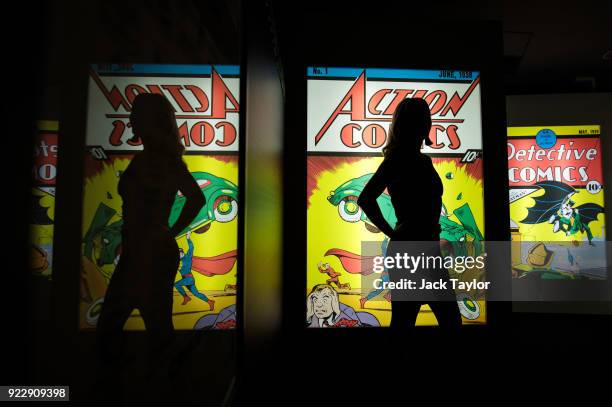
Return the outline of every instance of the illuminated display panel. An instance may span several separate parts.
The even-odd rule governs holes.
[[[552,126],[508,127],[508,140],[509,193],[512,243],[512,276],[519,279],[531,277],[535,274],[543,279],[554,280],[600,280],[607,279],[605,243],[605,228],[603,179],[600,134],[600,125],[578,125],[574,126]]]
[[[321,327],[321,320],[314,311],[331,321],[327,325],[339,327],[388,326],[391,318],[389,293],[369,290],[361,287],[361,241],[380,241],[382,246],[386,237],[374,227],[356,203],[356,199],[382,160],[381,152],[395,107],[405,97],[424,98],[430,106],[433,124],[430,135],[433,145],[422,150],[431,157],[444,186],[443,209],[440,216],[441,238],[453,245],[461,245],[465,242],[484,240],[482,141],[480,82],[479,72],[463,71],[309,67],[307,71],[307,282],[306,293],[307,309],[306,322],[308,327]],[[486,323],[486,302],[463,298],[459,302],[464,323]],[[391,226],[395,226],[396,219],[389,197],[385,192],[377,201]],[[313,288],[321,283],[330,287],[332,301],[327,305],[317,304]],[[436,325],[436,320],[428,306],[423,306],[416,325]],[[418,199],[419,194],[416,190],[414,198]]]
[[[199,296],[184,288],[191,301],[184,303],[184,295],[174,288],[173,322],[176,329],[234,329],[236,320],[236,267],[238,192],[239,66],[181,65],[119,65],[97,64],[91,66],[89,81],[84,190],[82,261],[80,299],[80,325],[82,329],[95,328],[109,280],[113,273],[121,252],[122,201],[117,191],[118,181],[134,154],[141,149],[140,141],[133,138],[129,122],[131,104],[137,94],[145,92],[161,93],[169,100],[175,109],[180,136],[186,149],[184,159],[190,171],[199,184],[206,199],[206,204],[190,226],[192,247],[192,272],[197,290],[205,296]],[[144,323],[136,309],[126,324],[126,329],[144,329]],[[173,224],[185,199],[178,193],[168,223]],[[189,247],[185,230],[176,238],[178,246],[188,253]],[[205,297],[215,302],[212,312]],[[181,277],[177,269],[176,283]]]
[[[50,279],[52,275],[53,253],[53,244],[56,176],[57,171],[58,121],[38,121],[37,126],[37,137],[35,141],[33,174],[34,180],[32,191],[32,213],[30,235],[30,270],[35,275]]]

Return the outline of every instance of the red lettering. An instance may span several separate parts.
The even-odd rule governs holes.
[[[446,145],[442,143],[438,143],[438,132],[441,131],[443,132],[446,129],[441,125],[435,124],[430,128],[429,139],[434,143],[430,147],[434,149],[438,149],[442,148]]]
[[[361,126],[354,123],[350,123],[342,128],[340,136],[342,143],[346,146],[350,148],[355,148],[360,146],[362,144],[359,142],[354,142],[353,134],[353,130],[358,129],[356,130],[361,130]]]
[[[226,118],[227,112],[239,112],[239,104],[231,92],[227,87],[218,73],[213,68],[212,73],[212,118]],[[227,103],[229,101],[231,107],[227,108]]]
[[[427,92],[427,90],[417,90],[412,97],[415,98],[424,98]]]
[[[459,96],[457,92],[454,93],[450,100],[448,104],[442,111],[439,116],[446,116],[449,110],[456,116],[459,111],[464,104],[469,98],[471,94],[479,82],[480,78],[479,75],[471,84],[463,96]]]
[[[202,121],[200,121],[193,125],[190,131],[190,135],[191,139],[196,145],[201,146],[207,146],[213,141],[214,137],[214,129],[210,123]]]
[[[191,144],[191,141],[189,137],[189,130],[187,124],[187,122],[183,122],[180,126],[178,126],[179,137],[182,141],[184,146],[188,148]]]
[[[374,94],[370,100],[368,104],[368,112],[374,115],[380,115],[381,111],[376,109],[378,105],[386,95],[392,91],[391,89],[381,89]]]
[[[386,141],[386,131],[381,125],[377,124],[370,124],[364,128],[362,137],[364,142],[367,146],[372,148],[376,148],[380,147],[384,145]]]
[[[331,125],[340,114],[350,114],[353,121],[365,120],[365,69],[362,74],[357,79],[329,118],[315,137],[315,146],[319,142],[322,137],[327,131]],[[350,110],[343,110],[344,108],[350,101],[351,105]]]
[[[90,70],[90,75],[98,87],[112,107],[116,111],[121,107],[127,111],[130,111],[130,104],[126,101],[121,93],[117,87],[113,86],[110,91],[108,91],[95,71]]]
[[[146,93],[146,90],[140,86],[135,84],[131,84],[125,87],[125,94],[130,104],[131,105],[137,95],[142,93]]]
[[[162,85],[162,88],[168,91],[174,100],[178,105],[183,112],[193,112],[193,109],[189,103],[181,93],[182,85]]]
[[[409,95],[414,92],[414,90],[408,89],[396,89],[394,92],[396,95],[383,114],[388,115],[393,115],[394,112],[397,107],[401,101],[408,97],[408,95]]]
[[[161,89],[158,85],[146,85],[146,86],[150,93],[159,94],[163,95],[163,93]]]
[[[369,124],[364,128],[354,122],[389,122],[400,102],[408,97],[424,99],[429,105],[432,116],[438,116],[433,119],[434,124],[431,129],[429,137],[433,143],[432,148],[439,149],[446,146],[450,149],[455,150],[460,148],[461,142],[458,132],[458,125],[449,123],[463,123],[464,119],[450,119],[442,118],[451,111],[456,117],[479,83],[479,77],[473,80],[466,91],[461,95],[456,91],[450,96],[445,90],[413,89],[380,89],[374,92],[368,101],[365,100],[366,90],[366,83],[365,72],[362,72],[354,82],[315,136],[314,141],[316,145],[328,131],[337,118],[341,115],[349,115],[351,123],[344,125],[340,132],[341,143],[350,148],[357,148],[362,142],[372,148],[378,148],[386,142],[387,135],[384,127],[376,123]],[[362,141],[356,141],[354,134],[355,130],[361,131]],[[391,101],[385,108],[383,100],[390,95],[394,95]],[[446,133],[445,139],[441,141],[439,133]],[[368,116],[366,118],[366,101]]]
[[[126,126],[124,122],[120,120],[116,120],[112,122],[113,128],[111,134],[109,138],[109,144],[112,146],[120,146],[122,143],[121,139],[125,130]]]
[[[194,85],[187,85],[186,84],[185,89],[189,90],[195,96],[198,101],[200,105],[200,106],[195,109],[198,112],[204,112],[208,109],[209,105],[209,101],[207,96],[203,90],[198,87]]]
[[[447,97],[447,93],[442,90],[437,90],[430,93],[423,99],[427,102],[430,107],[431,115],[435,115],[443,108],[446,103]]]
[[[458,126],[454,125],[449,125],[446,130],[448,138],[450,142],[449,147],[451,149],[458,149],[461,145],[461,141],[457,133]]]
[[[215,125],[216,129],[222,128],[223,134],[221,140],[217,140],[216,143],[219,146],[224,147],[229,146],[235,142],[236,138],[236,130],[234,126],[228,122],[220,122]]]

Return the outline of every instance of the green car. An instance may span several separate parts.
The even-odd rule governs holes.
[[[363,221],[367,230],[374,233],[378,233],[381,231],[373,225],[366,215],[358,205],[357,201],[366,184],[374,174],[370,173],[350,180],[338,186],[335,190],[331,191],[327,199],[333,205],[338,207],[339,214],[342,219],[348,222],[356,222]],[[452,242],[457,242],[464,241],[468,235],[476,241],[482,241],[484,238],[476,224],[473,214],[467,202],[453,211],[453,214],[459,219],[460,223],[451,220],[445,206],[443,205],[439,221],[441,228],[440,239]],[[376,199],[379,206],[384,217],[392,228],[396,226],[397,220],[391,200],[391,197],[387,194],[382,194]]]
[[[190,225],[178,234],[177,238],[182,236],[190,230],[196,233],[203,233],[207,231],[213,221],[224,223],[230,222],[236,217],[238,210],[238,190],[236,185],[225,179],[206,172],[193,172],[192,175],[199,185],[206,199],[206,203],[195,218]],[[174,202],[169,218],[169,224],[173,225],[176,221],[186,202],[186,198],[179,192]]]
[[[367,230],[374,233],[380,232],[370,221],[366,215],[357,203],[359,197],[365,186],[373,174],[367,174],[360,177],[352,179],[344,183],[331,192],[327,199],[332,205],[337,206],[340,217],[345,221],[350,222],[356,222],[363,221]],[[376,199],[384,217],[393,229],[395,227],[397,220],[391,200],[390,196],[386,194],[382,194]]]

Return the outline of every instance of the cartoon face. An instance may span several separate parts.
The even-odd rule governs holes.
[[[331,316],[333,312],[333,295],[329,289],[324,289],[318,292],[314,292],[311,297],[314,313],[319,319],[325,319]]]
[[[566,201],[561,205],[560,212],[561,216],[565,217],[566,218],[570,218],[573,212],[573,209],[570,203],[570,201]]]

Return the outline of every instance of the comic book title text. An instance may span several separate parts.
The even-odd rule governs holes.
[[[313,150],[323,143],[334,143],[339,149],[354,150],[358,149],[363,151],[381,148],[386,144],[389,126],[394,112],[399,103],[406,98],[423,98],[429,105],[432,117],[432,126],[429,137],[433,144],[430,148],[434,150],[442,149],[449,151],[464,149],[462,129],[466,120],[463,116],[466,103],[478,88],[480,77],[476,77],[469,85],[428,82],[367,82],[365,72],[360,75],[327,116],[323,116],[316,132],[310,135],[313,139]],[[471,134],[470,137],[480,138],[480,134]],[[478,123],[478,130],[471,133],[479,133],[480,128]],[[470,117],[479,121],[479,117]],[[366,91],[366,84],[370,87]],[[325,141],[333,138],[337,140]],[[471,112],[466,116],[472,116]]]
[[[592,180],[601,181],[601,175],[599,151],[594,144],[592,139],[576,139],[567,138],[559,139],[555,146],[550,148],[542,148],[538,146],[534,139],[521,139],[511,140],[507,143],[508,151],[509,180],[511,185],[527,185],[542,181],[556,181],[571,184],[585,184]]]
[[[90,127],[91,133],[95,134],[95,140],[88,140],[88,145],[97,144],[116,149],[138,147],[142,144],[140,139],[132,137],[131,125],[129,120],[132,104],[137,95],[143,93],[155,93],[163,95],[169,100],[175,111],[180,138],[187,149],[208,149],[223,150],[237,147],[239,106],[237,92],[239,79],[232,78],[235,91],[231,90],[226,80],[213,69],[210,78],[147,77],[111,77],[112,81],[104,80],[95,72],[91,71],[91,78],[99,92],[97,101],[104,104],[103,110],[109,113],[103,115],[105,132],[100,134],[98,128]]]
[[[57,134],[49,133],[43,133],[38,135],[34,149],[34,162],[33,175],[36,182],[45,185],[54,185],[57,171],[56,167],[57,163],[57,155],[58,151],[57,140]]]

